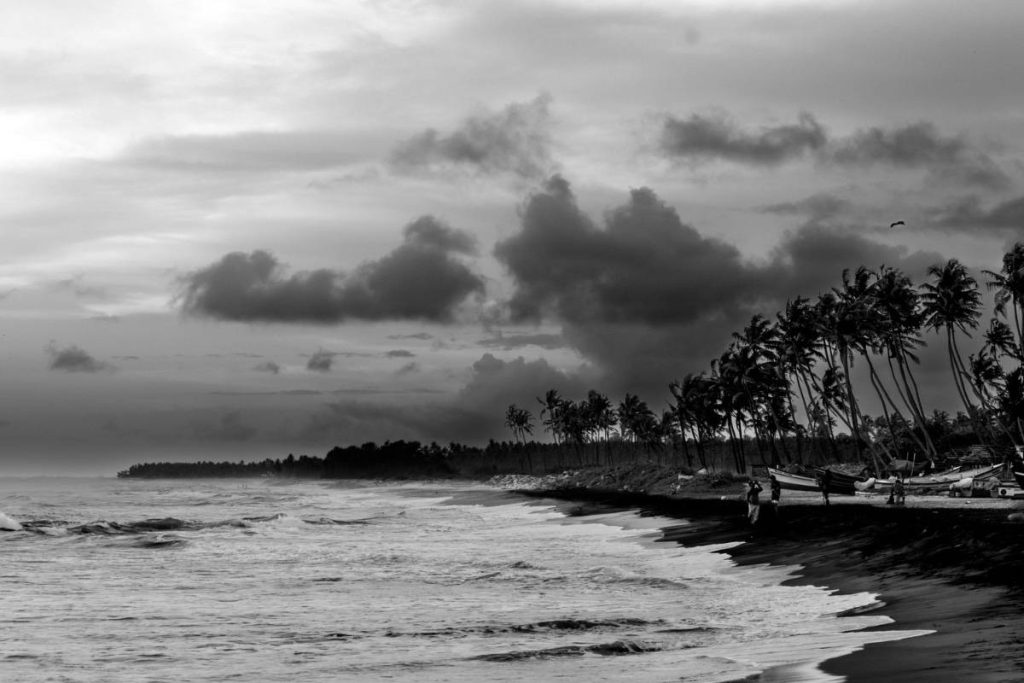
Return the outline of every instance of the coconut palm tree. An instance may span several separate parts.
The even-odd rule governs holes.
[[[933,281],[923,283],[921,296],[925,327],[936,332],[945,331],[948,357],[956,389],[978,436],[982,437],[985,432],[978,414],[978,407],[971,399],[969,395],[975,393],[970,382],[970,375],[957,342],[957,332],[970,337],[972,330],[978,328],[981,309],[981,296],[977,282],[957,259],[950,259],[945,264],[932,266],[928,271]]]
[[[1024,318],[1024,243],[1017,242],[1004,256],[1002,268],[999,272],[983,271],[990,279],[986,284],[991,289],[996,290],[995,301],[995,311],[998,316],[1012,319],[1017,346],[1024,347],[1024,332],[1022,332],[1022,318]],[[1009,307],[1010,313],[1006,313]]]

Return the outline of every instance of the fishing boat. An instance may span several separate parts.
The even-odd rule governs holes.
[[[949,485],[967,479],[982,479],[993,475],[1002,468],[1002,464],[996,464],[967,469],[958,466],[947,471],[926,476],[916,476],[903,479],[904,486],[908,489],[948,488]],[[875,489],[888,489],[898,479],[894,476],[886,479],[876,478],[873,483]]]
[[[816,479],[811,477],[793,474],[780,470],[768,467],[768,472],[770,476],[774,476],[779,483],[782,489],[800,491],[821,491]]]
[[[1019,487],[1024,491],[1024,453],[1022,453],[1022,447],[1017,447],[1014,454],[1011,459],[1011,470],[1016,481]]]
[[[785,471],[769,467],[767,468],[769,475],[774,476],[779,482],[781,488],[789,490],[819,492],[821,489],[818,482],[818,478],[808,476],[789,473]],[[852,495],[856,492],[852,482],[857,481],[857,477],[833,470],[828,470],[831,474],[828,490],[830,494]],[[821,467],[815,471],[819,477],[824,475],[825,469]]]

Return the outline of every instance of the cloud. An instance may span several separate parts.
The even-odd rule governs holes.
[[[331,370],[334,358],[337,354],[329,351],[321,350],[317,350],[309,359],[306,366],[308,370],[325,373]]]
[[[626,203],[608,212],[600,226],[579,208],[567,182],[556,176],[525,202],[520,231],[497,245],[494,254],[508,269],[515,283],[507,311],[512,320],[530,319],[561,323],[566,341],[602,372],[600,389],[611,392],[635,391],[664,396],[669,382],[685,373],[705,370],[710,360],[725,349],[732,333],[741,329],[755,312],[773,317],[790,298],[800,295],[813,297],[839,284],[843,268],[895,266],[920,281],[929,266],[944,260],[939,253],[914,252],[872,241],[863,235],[863,225],[824,227],[812,222],[790,232],[765,258],[755,262],[743,258],[735,247],[702,235],[648,189],[632,190]]]
[[[434,335],[424,332],[417,333],[388,335],[387,339],[398,340],[412,339],[425,341],[434,339]]]
[[[743,131],[728,118],[722,114],[708,116],[695,114],[684,120],[669,116],[663,121],[660,142],[661,151],[668,157],[696,161],[704,161],[718,159],[761,165],[775,165],[823,147],[827,138],[825,130],[811,114],[801,113],[796,124],[787,124],[762,128],[756,132]]]
[[[388,350],[385,355],[389,358],[408,358],[413,357],[416,355],[408,350]]]
[[[106,372],[114,370],[114,366],[96,359],[84,350],[74,345],[62,348],[51,345],[46,349],[50,359],[49,369],[68,372],[82,372],[89,373]]]
[[[278,363],[271,361],[267,361],[254,366],[253,370],[260,372],[264,372],[276,375],[280,373],[281,369]]]
[[[786,215],[802,215],[814,220],[821,220],[833,217],[848,210],[851,206],[850,202],[834,195],[824,192],[815,194],[798,201],[773,204],[765,206],[761,210],[766,213]]]
[[[395,376],[406,376],[406,375],[418,373],[420,369],[419,365],[415,362],[409,362],[401,367],[394,372]]]
[[[821,164],[850,168],[864,168],[880,165],[903,169],[927,169],[934,179],[948,183],[962,183],[1002,190],[1009,185],[1009,178],[989,155],[975,147],[962,135],[943,135],[932,122],[925,121],[894,127],[873,126],[861,129],[845,137],[830,138],[825,128],[811,113],[801,113],[796,124],[765,126],[755,132],[743,129],[725,113],[711,115],[692,114],[687,120],[667,115],[662,121],[658,146],[661,153],[669,158],[697,162],[721,160],[760,166],[775,165],[809,154]]]
[[[525,346],[537,346],[548,350],[566,347],[566,340],[562,335],[542,333],[532,334],[503,334],[499,332],[496,336],[490,338],[478,340],[478,344],[484,347],[490,347],[508,350]]]
[[[568,182],[557,176],[546,183],[544,190],[531,196],[523,209],[521,232],[497,244],[494,253],[514,277],[517,289],[508,304],[513,321],[537,319],[550,310],[566,321],[640,322],[654,324],[691,321],[737,296],[739,292],[751,290],[751,277],[757,273],[745,267],[737,249],[727,243],[703,237],[692,227],[683,223],[674,209],[664,204],[649,188],[633,190],[627,203],[608,213],[603,230],[579,209]]]
[[[423,216],[406,227],[404,243],[379,260],[364,263],[347,275],[335,270],[321,269],[286,276],[281,265],[271,253],[259,250],[250,253],[234,252],[226,255],[218,262],[184,276],[179,297],[182,311],[187,314],[237,321],[338,323],[351,318],[366,320],[424,320],[447,323],[454,318],[454,309],[471,294],[484,292],[484,281],[453,255],[473,251],[473,239],[429,216]]]
[[[831,161],[842,166],[866,166],[881,164],[902,168],[927,168],[942,179],[965,182],[996,189],[1006,187],[1010,180],[988,155],[972,147],[963,136],[944,136],[932,122],[922,121],[900,127],[890,128],[872,127],[860,130],[845,138],[837,140],[829,155]]]
[[[500,112],[483,114],[467,118],[452,132],[444,135],[433,129],[426,130],[399,144],[394,150],[391,157],[392,166],[399,170],[469,168],[484,173],[509,172],[528,178],[536,178],[551,173],[553,165],[549,153],[550,139],[548,128],[550,96],[542,95],[529,102],[510,104]]]
[[[987,210],[982,207],[981,201],[976,195],[962,199],[937,211],[936,220],[940,225],[971,228],[976,227],[988,227],[1002,229],[1019,230],[1024,224],[1024,195],[1000,203]]]

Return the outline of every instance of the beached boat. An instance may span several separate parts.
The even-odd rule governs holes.
[[[1021,489],[1024,489],[1024,454],[1019,446],[1011,458],[1011,470],[1014,478]]]
[[[769,475],[775,476],[783,489],[801,491],[812,491],[817,492],[821,490],[816,477],[793,474],[769,467],[768,471]],[[833,470],[829,470],[831,474],[829,488],[829,494],[852,495],[856,492],[852,482],[857,481],[857,477]],[[815,471],[818,476],[823,475],[825,470],[820,468]]]
[[[788,473],[782,470],[775,469],[769,467],[768,470],[769,475],[774,476],[779,482],[782,489],[801,491],[821,491],[815,478]]]
[[[932,475],[904,478],[904,486],[908,489],[948,488],[949,485],[967,479],[981,479],[992,476],[1002,468],[1001,464],[966,469],[959,467]],[[874,482],[874,489],[888,489],[898,479],[894,476],[886,479],[876,478]]]

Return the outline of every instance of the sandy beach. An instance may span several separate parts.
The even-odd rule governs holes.
[[[880,595],[875,609],[896,621],[885,628],[933,630],[933,635],[867,645],[863,650],[823,663],[822,670],[851,682],[888,681],[897,683],[963,681],[1016,681],[1024,674],[1024,525],[1008,521],[1008,515],[1024,509],[1024,502],[994,498],[954,499],[938,496],[908,496],[907,507],[886,506],[884,496],[832,496],[832,505],[826,508],[818,495],[785,493],[777,514],[766,504],[757,528],[750,528],[737,487],[712,494],[665,495],[608,489],[566,488],[524,491],[523,495],[557,500],[567,514],[576,516],[616,509],[637,509],[644,513],[686,519],[688,523],[664,529],[663,541],[691,545],[743,541],[726,551],[737,563],[800,566],[789,584],[826,586],[841,592],[867,591]],[[792,681],[792,670],[765,671],[761,681]]]

